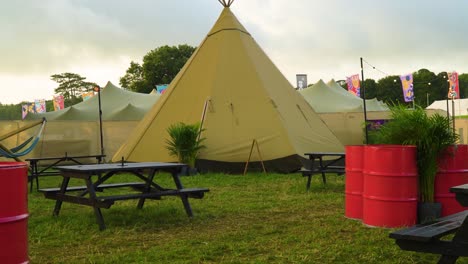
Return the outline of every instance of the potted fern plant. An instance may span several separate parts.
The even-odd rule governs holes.
[[[430,116],[426,112],[422,107],[416,105],[415,109],[409,109],[403,105],[399,104],[390,107],[391,115],[391,120],[380,127],[374,138],[377,144],[389,144],[416,145],[417,151],[417,160],[419,192],[418,217],[420,223],[426,223],[431,221],[440,216],[441,207],[440,203],[435,203],[434,196],[434,191],[435,179],[438,168],[437,160],[444,150],[451,145],[455,144],[459,136],[452,131],[450,118],[436,113]]]
[[[201,149],[206,147],[202,144],[205,139],[200,136],[201,132],[204,130],[200,128],[200,123],[191,124],[187,124],[180,122],[172,125],[167,128],[168,133],[170,138],[166,140],[166,147],[168,150],[170,155],[178,158],[178,162],[186,164],[189,166],[189,175],[196,173],[195,162],[198,154]]]

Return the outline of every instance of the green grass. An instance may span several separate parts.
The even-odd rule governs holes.
[[[437,255],[402,251],[388,235],[393,229],[365,227],[360,221],[344,218],[344,180],[342,176],[329,175],[327,185],[321,184],[319,177],[314,177],[310,192],[305,191],[306,179],[298,174],[283,175],[277,174],[250,174],[245,176],[235,175],[209,174],[181,178],[186,187],[208,187],[211,191],[202,199],[191,199],[194,218],[188,218],[178,197],[166,197],[161,201],[148,200],[142,210],[136,209],[137,201],[118,201],[109,209],[102,209],[107,228],[104,232],[98,230],[93,211],[90,207],[64,203],[59,217],[52,217],[54,201],[46,199],[36,191],[29,194],[29,251],[31,263],[318,263],[437,263]],[[41,187],[58,187],[60,177],[42,177]],[[158,175],[162,184],[172,186],[172,181],[168,175]],[[461,259],[456,263],[468,263],[466,259]]]

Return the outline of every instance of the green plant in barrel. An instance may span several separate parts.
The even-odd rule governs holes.
[[[458,139],[458,135],[452,131],[450,118],[436,113],[430,116],[426,112],[423,108],[417,106],[413,109],[409,109],[403,105],[399,104],[390,107],[391,115],[391,120],[381,126],[379,131],[374,135],[376,144],[389,144],[416,145],[417,149],[417,164],[419,180],[419,194],[420,202],[434,203],[434,192],[435,178],[437,171],[437,158],[447,147],[456,143]]]
[[[200,123],[191,124],[187,124],[180,122],[167,127],[167,131],[170,138],[166,140],[166,147],[169,151],[170,155],[177,157],[179,162],[186,164],[193,168],[195,167],[196,158],[198,154],[201,149],[206,147],[202,144],[205,139],[200,136],[204,129],[201,130]]]

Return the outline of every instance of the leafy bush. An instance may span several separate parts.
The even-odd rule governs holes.
[[[199,151],[206,147],[201,143],[206,139],[200,137],[201,132],[205,129],[200,129],[200,123],[192,124],[192,125],[179,122],[168,127],[167,132],[169,133],[170,139],[166,140],[166,147],[169,151],[170,155],[177,157],[179,162],[186,164],[193,168],[195,165],[195,161]]]
[[[379,131],[373,135],[376,144],[389,144],[416,145],[417,149],[417,163],[419,178],[420,202],[434,202],[434,188],[435,176],[437,172],[437,158],[448,146],[456,143],[458,139],[458,135],[452,131],[450,118],[443,116],[437,113],[429,117],[425,110],[418,105],[413,109],[408,109],[403,105],[399,104],[390,107],[391,115],[391,120],[380,127]]]

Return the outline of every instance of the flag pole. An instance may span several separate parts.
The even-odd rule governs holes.
[[[368,144],[368,132],[367,115],[366,106],[366,102],[365,98],[366,98],[365,94],[364,77],[363,64],[363,60],[361,56],[360,60],[361,70],[361,76],[362,80],[361,84],[362,96],[363,100],[364,116],[365,130],[365,134],[366,144]]]
[[[456,133],[455,122],[455,105],[454,100],[455,96],[453,96],[452,99],[452,119],[453,131],[454,135]]]

